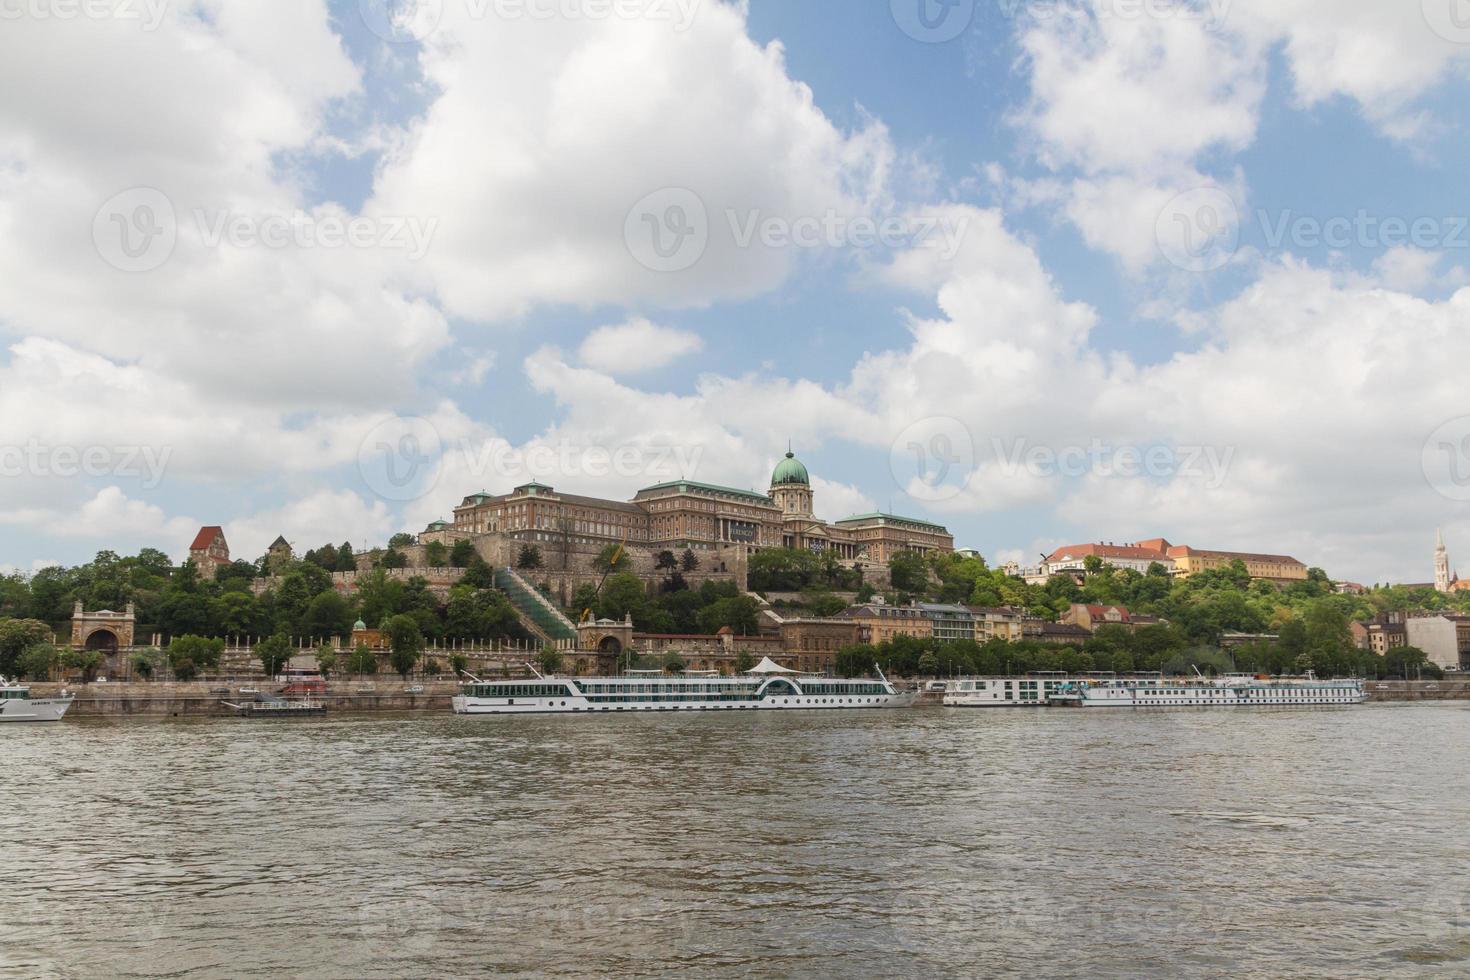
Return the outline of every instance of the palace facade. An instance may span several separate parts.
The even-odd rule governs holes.
[[[498,496],[483,492],[468,496],[454,511],[454,522],[434,522],[419,538],[425,541],[498,536],[520,543],[536,545],[547,559],[613,543],[652,554],[663,550],[752,554],[765,548],[792,548],[832,554],[844,562],[884,565],[898,552],[948,552],[954,549],[953,537],[945,527],[924,520],[883,513],[858,515],[830,523],[814,516],[814,496],[807,468],[790,451],[774,470],[767,494],[683,479],[645,488],[627,502],[563,493],[535,481]]]

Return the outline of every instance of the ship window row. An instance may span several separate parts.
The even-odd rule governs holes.
[[[513,685],[479,685],[472,688],[473,696],[493,698],[536,697],[566,697],[569,692],[565,685],[544,685],[517,684]]]

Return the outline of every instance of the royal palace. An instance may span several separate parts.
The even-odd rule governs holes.
[[[638,569],[661,551],[695,551],[705,572],[743,580],[746,558],[764,548],[792,548],[830,555],[881,580],[891,557],[900,552],[952,552],[954,539],[946,528],[924,520],[881,513],[858,515],[830,523],[815,516],[813,491],[807,467],[789,451],[775,468],[768,493],[682,480],[647,487],[626,502],[564,493],[537,482],[528,483],[500,496],[482,492],[467,497],[454,509],[453,522],[437,521],[419,535],[420,543],[472,540],[485,559],[495,565],[512,565],[521,546],[537,546],[549,571],[587,569],[580,556],[594,555],[610,544],[624,545]]]

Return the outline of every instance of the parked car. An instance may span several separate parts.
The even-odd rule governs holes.
[[[413,685],[405,689],[405,693],[412,695],[419,695],[424,693],[425,689],[422,685]]]

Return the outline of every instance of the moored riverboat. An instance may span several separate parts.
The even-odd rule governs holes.
[[[902,708],[915,704],[916,692],[899,692],[880,672],[879,679],[846,679],[798,674],[778,667],[767,660],[751,673],[732,676],[689,674],[675,676],[652,672],[634,672],[621,676],[562,678],[537,674],[533,679],[485,681],[476,678],[463,686],[462,693],[453,698],[453,711],[458,714],[517,714],[759,710],[824,710]]]
[[[959,678],[948,682],[943,699],[944,706],[973,708],[994,707],[1044,707],[1050,705],[1077,681],[1067,675],[1048,675],[1000,678]]]
[[[60,721],[73,703],[74,697],[66,694],[53,698],[36,699],[31,697],[29,686],[11,682],[0,676],[0,722],[37,722]]]
[[[1364,681],[1354,679],[1325,681],[1310,675],[1299,678],[1272,678],[1246,674],[1229,674],[1219,678],[1124,680],[1068,685],[1062,692],[1064,700],[1088,708],[1158,709],[1163,708],[1252,708],[1361,705],[1367,700]]]

